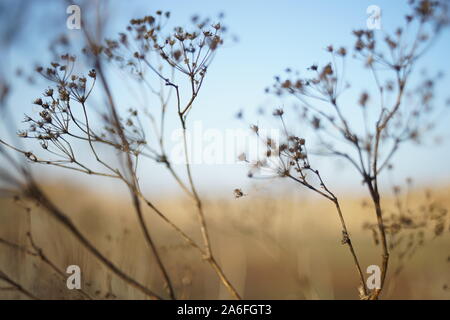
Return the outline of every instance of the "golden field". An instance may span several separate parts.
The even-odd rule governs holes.
[[[272,197],[264,192],[250,192],[239,200],[230,196],[205,199],[207,217],[214,251],[226,274],[245,299],[358,299],[358,280],[348,249],[341,244],[341,231],[338,218],[331,204],[308,192],[294,190],[282,196]],[[153,257],[147,247],[126,193],[122,195],[102,193],[60,183],[46,186],[45,190],[62,210],[69,215],[84,234],[109,258],[127,273],[161,294],[165,295],[161,276],[155,266]],[[22,246],[29,246],[26,234],[31,229],[34,240],[56,266],[63,271],[69,265],[78,265],[82,269],[82,287],[92,298],[107,299],[143,299],[143,295],[114,276],[74,240],[71,235],[49,216],[38,208],[32,206],[29,218],[24,207],[28,204],[3,198],[0,203],[0,237]],[[383,295],[383,299],[450,299],[450,290],[444,286],[450,284],[450,233],[448,222],[443,233],[439,238],[432,231],[432,223],[427,228],[424,244],[417,247],[411,255],[400,258],[401,251],[398,247],[391,252],[392,259],[388,276],[388,286]],[[173,281],[179,299],[229,299],[229,295],[212,270],[199,255],[150,210],[146,209],[146,220]],[[63,280],[38,258],[0,244],[0,267],[12,278],[38,297],[53,299],[82,299],[78,293],[68,290]],[[380,248],[375,245],[370,231],[362,228],[364,222],[373,222],[373,212],[362,204],[364,199],[349,195],[341,196],[341,203],[355,248],[360,257],[364,269],[369,265],[379,263]],[[191,200],[178,197],[165,197],[154,202],[193,238],[200,240],[200,233]],[[446,208],[450,208],[449,187],[432,191],[432,200]],[[410,195],[408,207],[420,207],[425,201],[424,190],[416,190]],[[19,292],[2,289],[0,299],[23,298]],[[395,212],[393,198],[385,197],[384,206]]]

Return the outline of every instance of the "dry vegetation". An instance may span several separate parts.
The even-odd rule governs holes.
[[[273,170],[273,178],[286,178],[313,192],[306,196],[298,190],[278,196],[234,190],[235,199],[207,199],[198,191],[189,160],[187,137],[191,114],[215,56],[228,38],[223,23],[194,16],[189,28],[177,27],[167,30],[170,13],[161,11],[131,21],[117,38],[103,38],[101,30],[83,25],[82,58],[69,52],[80,47],[63,37],[53,44],[54,61],[34,70],[47,84],[33,103],[38,112],[26,115],[17,139],[0,137],[0,155],[3,165],[0,169],[2,199],[0,221],[0,262],[1,298],[129,299],[250,298],[445,298],[448,294],[446,272],[448,265],[445,249],[449,229],[447,189],[429,192],[411,190],[411,180],[389,192],[382,190],[383,173],[392,169],[391,161],[403,143],[425,140],[436,115],[441,115],[443,103],[434,99],[435,86],[441,76],[424,76],[414,82],[415,66],[448,24],[446,1],[411,1],[411,13],[404,17],[405,24],[387,35],[368,30],[355,30],[354,56],[345,47],[328,46],[331,62],[322,66],[311,65],[307,77],[288,69],[267,92],[296,98],[300,104],[292,111],[300,121],[291,127],[286,120],[287,111],[279,108],[273,112],[284,134],[280,142],[262,135],[257,125],[250,127],[268,148],[264,158],[253,161],[241,156],[251,167],[250,177],[257,177],[260,169]],[[32,170],[38,166],[57,167],[73,173],[114,180],[124,188],[123,199],[115,195],[95,194],[64,183],[49,186]],[[330,188],[314,163],[314,156],[331,156],[345,159],[353,168],[355,181],[361,182],[368,193],[367,199],[353,199]],[[349,61],[361,63],[373,78],[373,85],[353,100],[362,119],[358,127],[349,121],[341,96],[349,87],[343,73]],[[184,195],[175,199],[160,199],[142,188],[142,161],[152,161],[168,172]],[[169,157],[166,126],[168,116],[176,119],[183,135],[185,163],[180,171]],[[130,83],[148,98],[144,103],[131,107],[116,95],[111,70],[120,70],[122,83]],[[2,93],[0,102],[6,127],[13,133],[16,127],[6,98],[10,89],[8,79],[0,74]],[[67,291],[65,267],[72,264],[81,266],[84,287],[77,291]],[[367,285],[367,265],[380,265],[382,286],[373,289]],[[307,124],[315,131],[317,140],[307,141],[298,134]],[[94,108],[94,95],[102,101],[100,108]]]
[[[206,206],[211,218],[212,241],[224,270],[246,299],[354,299],[356,276],[347,271],[353,269],[344,246],[339,246],[339,222],[334,216],[330,204],[306,193],[299,193],[272,198],[267,194],[251,195],[239,199],[239,206],[234,199],[208,199]],[[144,239],[129,207],[127,199],[100,193],[95,196],[86,188],[58,184],[46,186],[45,191],[56,197],[58,205],[63,205],[80,229],[126,272],[150,287],[162,286],[162,281],[154,263],[148,264],[150,257],[146,252]],[[49,259],[62,269],[65,265],[78,264],[83,270],[83,288],[90,297],[100,299],[141,299],[145,297],[142,293],[128,286],[95,260],[69,233],[62,229],[40,209],[34,209],[29,222],[26,211],[11,200],[2,200],[0,237],[32,249],[25,233],[31,229],[38,246],[44,249]],[[438,237],[434,235],[435,223],[428,223],[424,244],[417,247],[414,254],[406,257],[408,266],[395,277],[393,271],[389,276],[385,299],[448,299],[450,294],[443,286],[450,284],[448,254],[449,230]],[[223,289],[214,274],[199,258],[198,254],[179,239],[172,237],[170,229],[155,218],[151,218],[148,223],[155,226],[155,237],[160,245],[162,257],[173,277],[174,286],[181,299],[201,299],[205,297],[216,299],[228,298],[228,293]],[[66,289],[65,282],[41,259],[2,245],[0,263],[5,272],[37,296],[52,299],[77,299],[86,297]],[[378,251],[362,226],[371,219],[371,211],[363,206],[363,199],[343,196],[342,205],[348,215],[348,223],[363,261],[370,264]],[[195,223],[195,212],[187,206],[188,200],[180,198],[175,201],[168,198],[157,201],[160,207],[171,214],[182,227],[200,239]],[[425,192],[421,190],[412,192],[409,206],[417,208],[426,204]],[[448,198],[449,189],[432,192],[435,202],[447,207],[450,205]],[[401,266],[400,251],[392,251],[392,271]],[[1,298],[24,298],[20,292],[1,290]],[[389,198],[387,205],[395,211],[395,199]],[[342,274],[348,274],[351,279],[346,279]]]

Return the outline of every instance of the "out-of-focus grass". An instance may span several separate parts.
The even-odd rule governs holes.
[[[341,236],[340,224],[332,206],[316,197],[299,194],[274,198],[258,194],[251,194],[239,199],[206,199],[207,215],[214,250],[223,268],[239,292],[247,299],[338,299],[357,298],[357,278],[348,249],[340,244]],[[126,272],[150,287],[162,291],[162,281],[144,240],[128,199],[124,196],[102,194],[60,184],[47,186],[46,190],[60,207],[70,216],[84,233],[112,260]],[[37,243],[61,269],[74,264],[81,267],[83,289],[96,298],[142,299],[142,295],[113,276],[72,238],[70,234],[38,208],[32,207],[30,221],[25,211],[11,200],[2,199],[0,203],[0,237],[23,245],[27,244],[26,233],[30,228]],[[447,225],[443,236],[435,238],[429,233],[425,242],[407,262],[403,271],[393,278],[394,271],[399,265],[397,254],[393,252],[389,276],[391,280],[383,297],[393,299],[450,299],[450,291],[443,288],[445,284],[450,285],[449,238],[450,233]],[[150,211],[146,210],[147,221],[174,283],[178,298],[209,299],[230,298],[207,264],[203,263],[198,253],[185,245],[182,239]],[[43,298],[77,299],[79,295],[67,289],[64,283],[41,261],[0,244],[0,267],[14,279],[36,295]],[[361,229],[364,222],[373,221],[371,209],[360,206],[363,199],[343,196],[341,202],[354,245],[364,267],[380,262],[381,249],[375,246],[369,231]],[[200,242],[200,235],[193,210],[188,199],[166,197],[156,202],[164,212]],[[448,188],[433,191],[434,199],[449,209]],[[18,292],[1,290],[0,298],[23,298]],[[410,205],[418,205],[423,199],[422,192],[417,191],[411,196]],[[392,206],[392,200],[385,201],[386,207]]]

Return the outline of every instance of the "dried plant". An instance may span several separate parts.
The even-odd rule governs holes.
[[[111,283],[112,275],[150,299],[178,299],[186,297],[191,282],[192,266],[185,265],[183,274],[172,274],[163,254],[169,246],[155,239],[154,232],[146,220],[145,211],[147,207],[169,227],[173,235],[185,241],[182,249],[193,249],[212,270],[233,299],[241,299],[240,295],[219,264],[211,243],[208,217],[202,197],[197,188],[191,166],[187,134],[191,112],[200,93],[212,62],[227,38],[227,33],[219,15],[218,22],[194,16],[189,28],[177,27],[170,29],[170,12],[159,11],[131,21],[117,38],[103,38],[102,21],[97,21],[96,29],[83,22],[83,55],[76,57],[70,40],[62,36],[50,47],[55,59],[47,66],[38,66],[35,72],[46,83],[42,95],[33,99],[33,107],[39,111],[26,115],[21,129],[15,138],[0,137],[0,157],[3,165],[0,169],[0,194],[10,196],[23,203],[30,217],[36,214],[31,208],[37,206],[73,236],[78,243],[108,270],[106,298],[116,299]],[[441,75],[431,76],[424,74],[417,88],[410,84],[415,66],[447,24],[445,3],[423,0],[418,2],[411,1],[413,12],[406,17],[406,26],[380,39],[375,31],[355,30],[355,57],[361,60],[374,79],[376,94],[364,90],[356,103],[362,114],[363,130],[354,127],[347,116],[348,110],[342,106],[340,97],[349,88],[344,79],[345,62],[349,54],[346,48],[327,47],[332,62],[321,67],[313,65],[309,68],[310,76],[302,77],[288,68],[286,78],[278,77],[268,92],[296,98],[300,101],[300,118],[314,129],[318,143],[309,143],[288,126],[284,109],[277,108],[272,115],[281,123],[283,134],[282,142],[263,135],[257,125],[251,127],[267,148],[265,157],[253,163],[250,175],[255,177],[260,169],[272,169],[275,176],[289,179],[311,190],[333,204],[338,216],[342,230],[342,244],[348,247],[360,282],[359,289],[361,299],[378,299],[385,285],[390,251],[398,250],[400,256],[410,255],[424,238],[423,228],[433,220],[435,236],[439,236],[446,227],[446,210],[429,202],[417,217],[399,203],[391,216],[383,204],[379,186],[380,174],[391,167],[391,161],[401,145],[408,141],[420,142],[423,134],[432,129],[433,116],[439,117],[441,110],[433,107],[435,84]],[[127,188],[135,216],[152,258],[148,266],[155,264],[164,284],[162,288],[151,288],[127,273],[100,248],[43,189],[32,169],[41,166],[58,168],[117,181]],[[370,291],[367,287],[361,263],[345,221],[343,208],[337,195],[327,184],[313,161],[316,154],[344,158],[354,167],[367,188],[377,223],[365,225],[382,245],[381,288]],[[196,215],[201,241],[197,240],[171,219],[171,215],[157,206],[154,197],[142,189],[141,161],[151,161],[165,168],[182,191],[188,196]],[[29,224],[26,245],[0,237],[1,246],[38,259],[59,278],[64,278],[63,270],[34,236]],[[167,125],[169,116],[175,118],[182,132],[185,162],[182,171],[176,167],[167,150]],[[11,88],[6,76],[0,72],[0,110],[12,133],[17,129],[8,113]],[[40,299],[0,269],[1,290],[14,290],[31,299]],[[132,99],[120,99],[114,91],[112,72],[119,72],[121,85],[134,93]],[[415,236],[402,252],[400,241],[410,230]],[[232,193],[238,203],[248,195],[237,187]],[[89,291],[82,290],[78,293],[85,299],[95,298]],[[292,269],[292,277],[300,284],[305,283]],[[271,239],[271,232],[261,232],[261,237]],[[279,251],[287,255],[286,249],[279,245]],[[246,227],[241,223],[235,229]]]
[[[124,33],[120,33],[118,40],[107,39],[102,43],[95,41],[88,29],[84,28],[86,60],[94,67],[85,76],[73,74],[77,60],[72,54],[63,54],[48,67],[37,67],[36,71],[51,84],[33,104],[41,108],[37,115],[27,115],[24,121],[29,127],[17,133],[20,138],[37,141],[43,151],[29,151],[0,138],[2,156],[18,170],[19,177],[5,172],[2,179],[19,190],[4,189],[4,192],[35,201],[63,225],[95,256],[118,277],[138,289],[151,298],[160,299],[164,297],[128,276],[102,254],[43,192],[34,179],[30,170],[10,155],[11,150],[20,153],[31,163],[58,167],[83,173],[121,180],[128,188],[138,220],[146,241],[165,282],[169,298],[176,299],[176,293],[171,279],[144,218],[142,203],[148,206],[190,246],[196,249],[215,272],[222,283],[235,299],[241,298],[222,270],[213,254],[202,200],[196,188],[190,165],[186,134],[189,113],[200,91],[210,65],[218,49],[222,46],[225,29],[220,23],[213,23],[208,19],[192,18],[192,28],[187,31],[178,26],[166,35],[165,27],[170,17],[170,12],[157,11],[155,15],[131,20]],[[196,209],[203,244],[198,244],[173,222],[142,192],[138,176],[139,158],[145,158],[164,164],[179,185],[193,201]],[[126,71],[128,78],[144,91],[153,93],[160,106],[159,122],[146,104],[143,110],[129,109],[126,116],[122,115],[111,89],[110,81],[104,69],[107,63]],[[175,96],[176,111],[183,134],[187,181],[183,180],[175,171],[165,149],[165,130],[166,114],[174,109],[167,107]],[[104,126],[99,128],[90,103],[93,91],[99,91],[105,96],[107,103],[100,115]],[[98,165],[93,167],[82,161],[75,143],[80,143],[86,147]],[[99,151],[100,146],[113,149],[118,156],[120,168]],[[177,83],[176,76],[180,76],[185,83]]]
[[[414,207],[411,203],[413,182],[409,177],[406,182],[407,190],[404,192],[400,186],[393,186],[394,202],[393,206],[385,205],[384,222],[388,246],[391,255],[396,259],[394,267],[390,277],[390,291],[394,288],[393,284],[405,268],[407,264],[417,253],[420,249],[425,247],[427,243],[443,236],[446,229],[449,223],[448,211],[436,197],[433,197],[432,191],[426,191],[422,200]],[[371,231],[374,243],[377,247],[380,243],[379,232],[376,224],[368,222],[363,225],[363,229]],[[363,207],[373,210],[373,206],[368,202],[364,201]]]
[[[435,83],[442,74],[432,77],[422,74],[420,83],[416,88],[412,79],[418,62],[434,42],[448,22],[446,2],[422,0],[417,2],[410,0],[412,12],[405,17],[405,25],[390,34],[383,31],[382,35],[372,30],[354,30],[355,41],[353,57],[364,64],[367,71],[374,77],[375,95],[366,89],[355,103],[360,106],[344,106],[341,97],[351,89],[344,72],[348,69],[348,48],[327,46],[332,61],[323,66],[313,65],[308,68],[309,75],[304,77],[288,68],[285,77],[276,76],[276,83],[265,91],[281,96],[294,97],[301,105],[296,104],[294,110],[300,119],[312,128],[317,140],[308,144],[311,152],[307,152],[306,141],[287,127],[285,110],[277,107],[272,115],[280,120],[284,135],[278,143],[274,137],[261,136],[259,127],[255,125],[251,128],[267,147],[266,157],[253,163],[250,175],[254,176],[259,169],[272,170],[276,176],[288,178],[319,194],[334,204],[342,226],[342,243],[348,246],[360,279],[359,288],[361,299],[377,299],[384,288],[389,262],[389,251],[388,236],[391,222],[383,208],[379,183],[381,173],[392,166],[391,160],[403,143],[410,141],[418,142],[433,126],[433,121],[442,115],[442,108],[434,108]],[[349,234],[337,196],[329,188],[311,159],[310,154],[343,158],[353,166],[369,192],[377,222],[371,229],[376,231],[380,239],[382,251],[381,264],[381,288],[372,290],[367,289],[359,260]],[[350,117],[358,108],[362,116],[362,126],[355,125]]]

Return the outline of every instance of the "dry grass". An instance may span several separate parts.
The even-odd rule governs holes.
[[[355,298],[356,275],[346,272],[353,266],[346,247],[335,242],[340,238],[339,222],[329,202],[304,194],[272,198],[260,193],[253,193],[240,199],[208,199],[205,204],[208,211],[213,247],[217,253],[217,258],[237,290],[247,299],[338,299]],[[63,205],[75,223],[93,243],[124,271],[150,288],[162,288],[163,282],[156,266],[148,251],[137,221],[126,198],[92,192],[63,184],[54,184],[45,188],[58,205]],[[74,240],[71,235],[37,209],[33,209],[31,224],[34,239],[52,261],[63,271],[68,265],[75,264],[81,266],[83,289],[94,298],[107,299],[143,299],[143,295],[113,275]],[[146,211],[145,215],[157,243],[164,243],[159,249],[179,298],[228,298],[229,294],[207,264],[203,263],[197,251],[189,247],[150,211]],[[392,266],[389,283],[384,298],[421,299],[448,299],[450,292],[442,287],[450,282],[448,271],[448,229],[439,239],[428,234],[424,250],[418,249],[408,262],[407,268],[392,280],[392,275],[399,263],[396,252],[392,252]],[[32,293],[41,298],[80,299],[80,295],[67,289],[64,282],[39,259],[15,250],[3,248],[0,263],[5,272]],[[344,196],[341,205],[347,212],[349,228],[360,253],[363,269],[376,262],[378,249],[361,226],[371,218],[371,211],[361,206],[362,199]],[[28,218],[24,210],[10,200],[2,200],[0,214],[0,237],[27,246]],[[158,205],[196,240],[201,237],[195,223],[195,210],[183,198],[158,200]],[[446,207],[450,205],[448,188],[434,191],[434,199]],[[18,291],[1,290],[0,298],[24,298]],[[421,201],[423,192],[413,192],[411,206]],[[387,208],[394,204],[390,198],[386,202]]]

